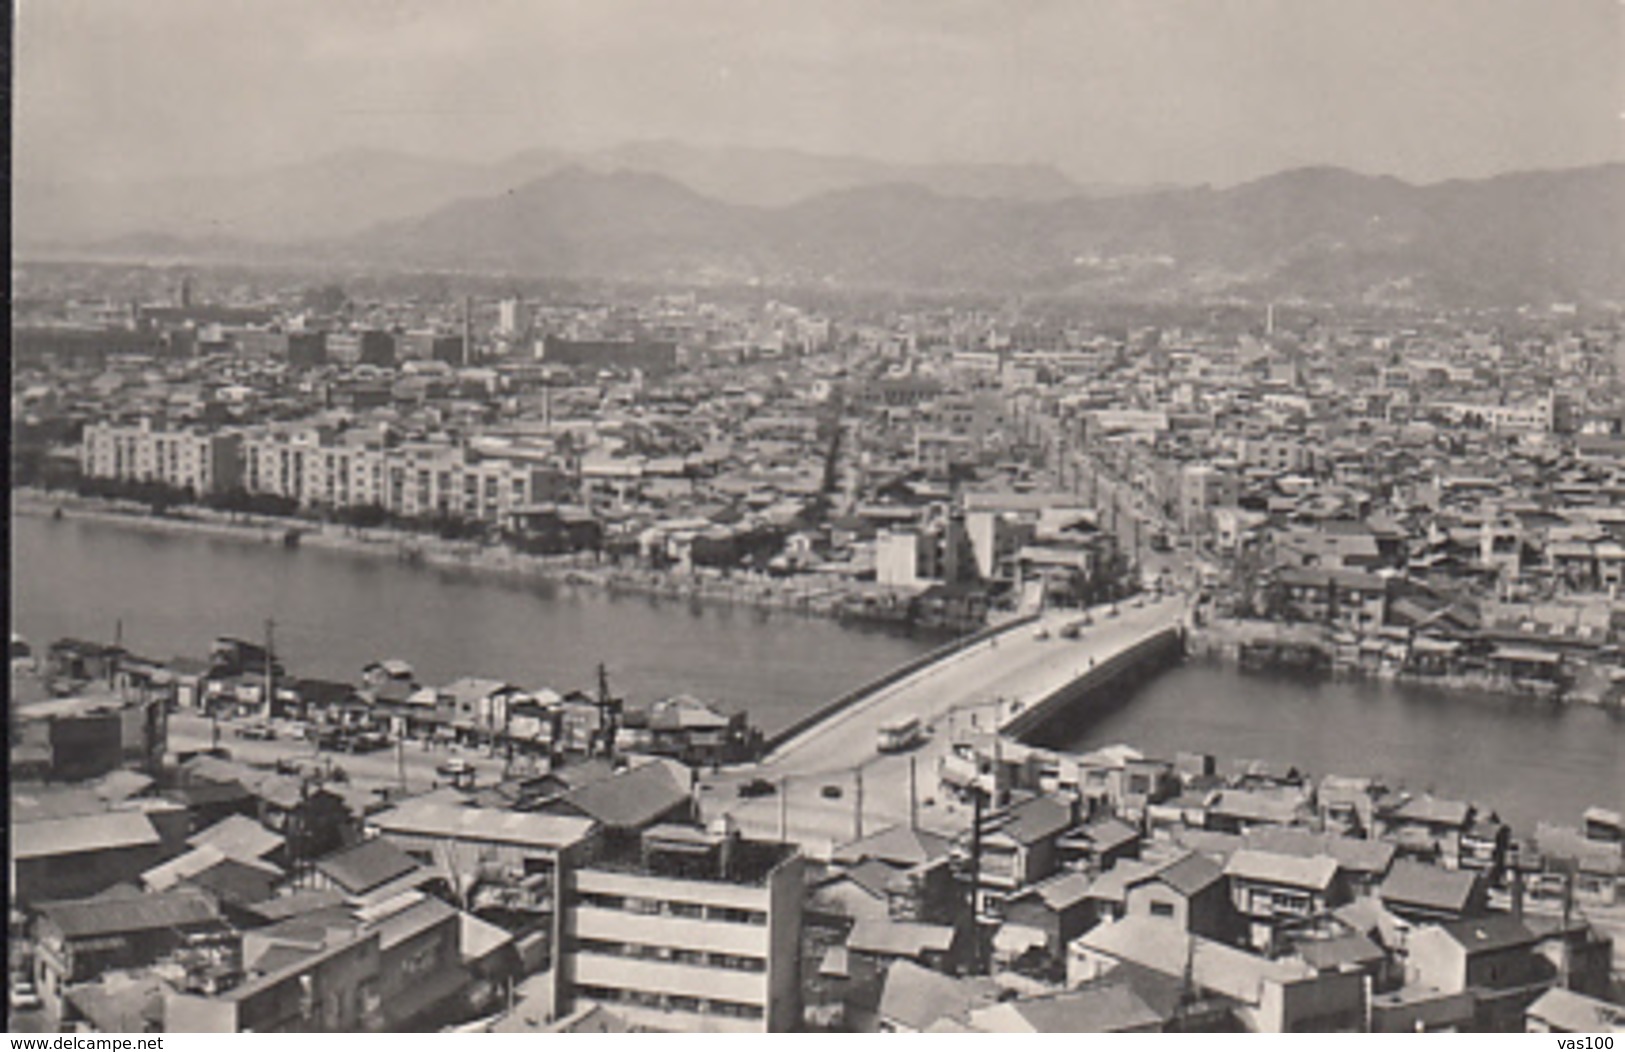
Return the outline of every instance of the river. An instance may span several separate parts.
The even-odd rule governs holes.
[[[613,597],[590,588],[508,580],[317,549],[294,550],[241,539],[147,532],[107,522],[12,517],[12,626],[39,645],[68,635],[108,641],[122,619],[125,646],[149,657],[201,656],[216,634],[260,639],[265,618],[274,618],[277,651],[296,674],[351,680],[369,659],[401,656],[429,683],[475,674],[561,690],[593,687],[599,661],[608,665],[613,689],[636,705],[682,691],[746,710],[768,733],[941,642],[796,615],[638,597]],[[1180,749],[1293,763],[1316,773],[1380,774],[1393,783],[1473,800],[1526,830],[1541,818],[1573,824],[1589,804],[1625,805],[1625,719],[1600,709],[1436,692],[1412,686],[1347,680],[1315,681],[1194,662],[1165,671],[1115,707],[1049,730],[1046,737],[1079,749],[1122,741],[1163,757]]]
[[[1380,775],[1389,784],[1475,802],[1485,811],[1495,811],[1521,832],[1532,832],[1537,819],[1577,825],[1586,806],[1625,806],[1625,716],[1596,707],[1449,691],[1362,679],[1316,679],[1293,674],[1243,671],[1233,666],[1196,659],[1161,673],[1109,711],[1088,713],[1088,719],[1045,728],[1045,739],[1079,751],[1122,741],[1155,756],[1171,757],[1180,750],[1213,754],[1222,762],[1235,757],[1296,765],[1316,774]]]
[[[121,619],[124,646],[148,658],[204,657],[216,635],[262,640],[266,618],[274,619],[275,651],[294,675],[354,681],[367,661],[398,656],[412,664],[422,682],[443,683],[467,674],[499,678],[532,688],[596,690],[598,663],[607,665],[612,690],[635,705],[683,692],[751,713],[752,722],[771,734],[810,710],[944,642],[940,636],[916,638],[880,628],[854,628],[816,617],[641,596],[611,596],[598,588],[509,579],[474,571],[406,566],[386,558],[311,548],[293,550],[240,538],[144,531],[119,524],[12,516],[12,626],[40,647],[65,635],[110,642]]]

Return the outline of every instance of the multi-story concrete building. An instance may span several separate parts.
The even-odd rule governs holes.
[[[664,1031],[783,1032],[800,1023],[800,970],[804,861],[793,844],[747,840],[724,824],[707,829],[674,825],[652,826],[634,848],[606,853],[568,876],[555,996],[559,1013],[593,1001],[609,1005],[631,1022]]]
[[[150,418],[133,425],[98,423],[85,426],[81,447],[81,468],[88,477],[162,483],[179,488],[190,488],[199,495],[227,490],[241,485],[241,435],[226,432],[210,433],[154,426]]]

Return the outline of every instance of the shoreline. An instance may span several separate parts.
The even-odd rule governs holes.
[[[1335,663],[1309,670],[1281,662],[1259,667],[1262,672],[1295,672],[1318,679],[1363,681],[1433,689],[1451,693],[1469,694],[1541,704],[1578,705],[1614,710],[1625,708],[1625,691],[1615,687],[1610,698],[1607,692],[1569,691],[1548,695],[1506,686],[1487,676],[1463,674],[1420,675],[1403,671],[1386,675],[1360,666]],[[1189,633],[1186,650],[1187,659],[1210,661],[1247,672],[1252,670],[1241,658],[1240,649],[1248,642],[1257,641],[1267,631],[1258,625],[1269,625],[1270,642],[1281,642],[1287,635],[1299,638],[1285,640],[1331,653],[1333,646],[1314,626],[1284,626],[1273,623],[1219,619]]]
[[[596,589],[610,596],[643,596],[658,600],[718,607],[746,607],[762,614],[783,613],[849,623],[840,613],[840,600],[863,592],[839,583],[800,588],[763,579],[701,574],[685,577],[659,570],[629,569],[584,553],[550,556],[523,554],[504,545],[450,540],[391,527],[361,529],[302,519],[234,514],[192,506],[164,515],[154,515],[143,504],[26,489],[11,490],[10,513],[15,518],[77,518],[140,532],[192,535],[280,546],[290,531],[298,531],[297,547],[374,559],[388,559],[413,568],[459,571],[496,579]],[[858,621],[850,623],[871,628],[881,626],[907,634],[950,641],[966,635],[899,623]]]

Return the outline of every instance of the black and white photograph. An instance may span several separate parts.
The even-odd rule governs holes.
[[[1588,0],[10,0],[8,1033],[132,1037],[136,1051],[187,1034],[1156,1034],[1159,1048],[1280,1033],[1561,1035],[1558,1047],[1606,1049],[1625,1028],[1625,1]]]

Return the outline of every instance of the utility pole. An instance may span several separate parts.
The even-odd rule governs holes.
[[[918,803],[917,780],[917,758],[910,755],[909,762],[910,817],[910,830],[918,830]]]
[[[269,719],[273,716],[275,702],[274,685],[274,619],[267,618],[265,622],[264,690],[265,694],[265,719]]]
[[[863,771],[861,765],[854,769],[855,783],[854,806],[854,841],[861,840],[863,836]]]
[[[973,817],[969,893],[969,931],[971,939],[971,975],[983,975],[979,913],[980,862],[982,850],[982,831],[985,795],[980,786],[972,786],[973,805]]]
[[[779,841],[782,843],[787,842],[788,777],[781,777],[779,784]]]

